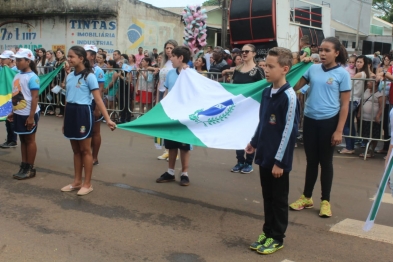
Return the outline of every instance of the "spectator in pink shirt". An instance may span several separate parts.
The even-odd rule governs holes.
[[[145,56],[143,52],[143,49],[144,48],[140,47],[138,49],[138,54],[135,55],[136,61],[136,62],[137,67],[140,67],[141,61],[144,57],[145,59]]]

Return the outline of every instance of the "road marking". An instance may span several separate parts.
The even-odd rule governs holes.
[[[363,231],[363,227],[366,221],[361,221],[350,219],[346,219],[334,225],[329,231],[358,237],[393,244],[393,227],[390,227],[382,225],[375,224],[372,229],[368,232]]]
[[[393,204],[393,197],[391,193],[384,193],[382,199],[382,203],[384,203]],[[371,197],[370,200],[374,201],[375,199],[375,195],[372,199]]]

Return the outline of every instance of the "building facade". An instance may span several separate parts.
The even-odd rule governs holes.
[[[82,1],[69,0],[55,1],[49,1],[39,0],[35,1],[23,0],[0,0],[1,7],[0,14],[0,51],[6,50],[16,46],[33,49],[42,47],[48,50],[60,48],[66,50],[73,45],[79,45],[92,44],[105,49],[111,54],[117,49],[124,53],[136,53],[139,45],[150,51],[154,48],[163,51],[163,45],[169,39],[174,39],[181,43],[183,35],[184,27],[180,16],[137,0],[114,0],[100,1],[96,0]]]

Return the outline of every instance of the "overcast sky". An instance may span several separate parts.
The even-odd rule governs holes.
[[[157,7],[184,7],[188,5],[202,4],[205,1],[203,0],[166,0],[168,1],[162,0],[139,0],[153,5]]]

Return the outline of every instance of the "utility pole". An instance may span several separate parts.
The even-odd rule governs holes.
[[[221,0],[222,4],[222,22],[221,39],[221,46],[224,48],[226,48],[227,44],[227,36],[228,18],[228,9],[227,4],[228,0]]]
[[[359,49],[359,31],[360,27],[361,15],[363,6],[363,2],[362,0],[358,1],[360,2],[360,10],[358,16],[357,32],[356,35],[356,44],[355,51],[358,51]]]

